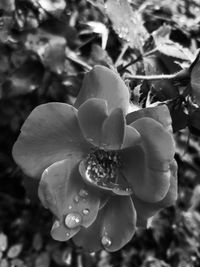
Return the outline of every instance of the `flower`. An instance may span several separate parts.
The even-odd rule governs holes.
[[[171,119],[167,106],[165,105],[143,109],[127,114],[129,106],[129,91],[120,77],[108,68],[101,66],[95,66],[85,77],[83,84],[74,106],[62,103],[50,103],[41,105],[34,109],[23,125],[19,136],[13,148],[13,156],[16,162],[28,176],[41,177],[38,193],[42,204],[54,214],[55,220],[51,232],[53,238],[60,241],[65,241],[72,238],[76,244],[90,251],[97,251],[103,247],[109,251],[115,251],[123,247],[133,236],[137,226],[146,226],[148,218],[152,216],[159,210],[173,204],[177,196],[177,188],[176,163],[174,159],[174,142],[171,132]]]

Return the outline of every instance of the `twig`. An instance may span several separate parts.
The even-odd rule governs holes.
[[[119,64],[122,58],[127,50],[129,46],[128,42],[127,44],[126,42],[122,49],[118,57],[115,62],[115,63],[116,68]]]
[[[143,57],[146,57],[150,55],[155,53],[157,50],[157,48],[154,49],[148,52],[143,54],[144,55],[139,55],[137,58],[132,60],[124,66],[120,68],[118,68],[118,70],[122,75],[124,71],[130,66],[136,63],[141,60],[142,60]]]
[[[126,75],[125,79],[126,77],[126,79],[137,80],[165,80],[165,79],[169,80],[173,80],[177,79],[177,73],[173,74],[169,74],[153,75],[148,76],[146,75]]]

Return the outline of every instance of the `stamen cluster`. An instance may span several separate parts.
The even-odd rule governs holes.
[[[117,171],[118,169],[121,165],[121,161],[118,152],[114,151],[108,151],[97,149],[95,149],[90,153],[86,159],[86,172],[90,179],[92,180],[99,185],[105,185],[109,183],[115,183],[117,179]]]

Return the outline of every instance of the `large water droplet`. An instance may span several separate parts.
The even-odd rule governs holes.
[[[111,239],[109,239],[111,238],[106,235],[104,235],[101,240],[102,245],[106,248],[110,247],[112,243]]]
[[[85,209],[81,212],[85,215],[87,215],[91,212],[90,211],[89,209]]]
[[[85,189],[81,189],[79,192],[79,196],[83,198],[87,197],[88,195],[88,193]]]
[[[70,214],[66,215],[65,220],[65,224],[68,228],[72,229],[77,227],[81,225],[82,220],[82,216],[78,213],[74,212],[75,213],[68,213]]]

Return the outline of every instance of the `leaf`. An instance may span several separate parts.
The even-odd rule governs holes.
[[[200,110],[199,108],[197,109],[189,115],[189,127],[191,131],[195,134],[199,136],[200,134]]]
[[[112,66],[113,64],[112,60],[108,54],[107,51],[102,49],[99,45],[93,44],[92,47],[91,53],[90,55],[89,64],[95,66],[93,65],[97,65]]]
[[[18,257],[21,252],[23,247],[22,244],[16,244],[12,246],[11,246],[8,251],[7,253],[7,257],[9,258],[13,258],[11,259]]]
[[[9,267],[10,265],[7,259],[3,258],[5,259],[2,259],[0,263],[0,267]]]
[[[10,76],[5,82],[2,86],[2,93],[3,97],[12,97],[29,93],[38,88],[38,87],[41,83],[44,71],[43,67],[40,62],[33,60],[27,60],[25,63],[14,72]]]
[[[47,12],[56,16],[59,16],[64,10],[66,6],[66,4],[65,0],[38,0],[38,2],[43,9]]]
[[[43,243],[42,237],[40,233],[36,233],[34,236],[33,241],[33,245],[32,243],[33,248],[37,251],[40,251],[42,249]]]
[[[6,250],[8,245],[8,240],[7,236],[3,233],[0,233],[0,251],[2,251],[2,252]]]
[[[34,266],[37,267],[49,267],[50,265],[50,256],[48,252],[43,252],[39,254],[35,261],[35,262]]]
[[[156,81],[149,81],[147,82],[151,90],[151,92],[156,101],[163,101],[177,97],[179,93],[177,89],[170,80],[158,80]],[[154,56],[150,56],[145,58],[144,59],[144,64],[145,74],[147,75],[164,74],[162,73],[169,74],[168,69],[164,66],[162,62],[158,57]]]
[[[178,59],[182,61],[191,61],[193,58],[193,56],[189,49],[183,48],[179,43],[173,42],[174,41],[170,40],[171,28],[169,25],[163,25],[157,30],[152,33],[153,38],[155,43],[155,47],[161,54]]]
[[[195,102],[199,105],[200,105],[200,53],[199,53],[196,58],[194,62],[192,63],[190,68],[191,76],[191,90],[192,96]]]
[[[131,47],[138,49],[140,51],[142,51],[142,47],[144,43],[144,41],[148,36],[146,29],[144,28],[142,20],[140,15],[138,11],[133,11],[128,1],[126,0],[108,0],[105,5],[106,11],[107,14],[113,25],[113,28],[120,38],[124,40],[129,43]]]
[[[48,33],[40,29],[39,29],[33,33],[28,34],[25,44],[26,48],[37,53],[45,67],[49,68],[50,70],[59,74],[63,72],[65,65],[64,67],[65,59],[65,50],[66,42],[65,38],[51,34]]]
[[[8,42],[10,36],[10,32],[12,28],[14,23],[13,22],[13,17],[11,16],[6,15],[1,17],[0,18],[0,41],[1,43],[5,43]]]
[[[15,0],[1,0],[0,3],[0,9],[1,9],[9,13],[13,12],[15,9]]]

